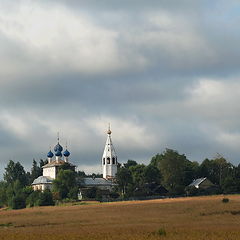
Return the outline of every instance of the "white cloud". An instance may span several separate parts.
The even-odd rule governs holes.
[[[239,104],[237,104],[240,100],[240,83],[237,78],[235,79],[226,79],[224,82],[221,78],[220,80],[214,79],[200,79],[194,86],[187,89],[188,98],[186,100],[186,106],[198,115],[207,118],[215,120],[218,119],[218,123],[224,120],[236,120],[239,116],[239,112],[240,108]]]
[[[125,149],[125,151],[133,149],[150,149],[157,144],[156,136],[148,131],[147,126],[142,124],[136,120],[132,119],[126,119],[116,118],[112,116],[106,117],[101,115],[100,117],[88,119],[87,122],[91,129],[95,129],[96,133],[99,134],[107,130],[107,124],[111,122],[112,136],[114,141],[118,146],[120,148]]]

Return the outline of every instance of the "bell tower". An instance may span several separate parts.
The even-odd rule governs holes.
[[[115,178],[117,171],[117,156],[114,148],[112,142],[111,136],[112,132],[110,128],[110,123],[109,126],[107,133],[107,138],[103,154],[102,159],[102,166],[103,178],[107,179],[111,179]]]

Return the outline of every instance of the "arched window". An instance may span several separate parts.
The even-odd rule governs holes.
[[[112,164],[115,164],[115,157],[113,157],[112,160]]]
[[[110,157],[107,157],[107,164],[110,164]]]
[[[103,158],[103,165],[105,165],[105,158]]]

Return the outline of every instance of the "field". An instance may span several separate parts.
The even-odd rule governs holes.
[[[206,240],[240,240],[240,196],[236,195],[226,196],[230,200],[227,204],[222,202],[223,196],[184,198],[173,199],[140,201],[84,205],[49,207],[38,207],[29,209],[17,210],[0,210],[0,239],[13,240],[35,240],[39,239],[50,240],[75,240],[79,239],[90,240],[137,240],[150,239],[193,240],[197,239]]]

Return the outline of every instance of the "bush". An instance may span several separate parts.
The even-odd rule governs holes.
[[[224,203],[228,203],[229,201],[229,199],[227,198],[223,198],[222,201]]]
[[[50,206],[54,205],[53,197],[51,192],[49,191],[51,190],[45,190],[39,195],[38,204],[40,206]]]
[[[21,209],[26,207],[25,199],[23,195],[24,194],[16,194],[18,195],[14,196],[10,199],[8,204],[10,208],[15,209]]]
[[[157,230],[156,235],[162,236],[166,236],[166,230],[163,228],[161,228]]]
[[[194,186],[187,186],[185,189],[185,191],[188,197],[189,196],[195,196],[199,195],[199,189],[198,189]]]
[[[39,206],[38,199],[39,201],[39,196],[41,193],[41,191],[33,191],[28,197],[26,200],[26,205],[29,207]]]

